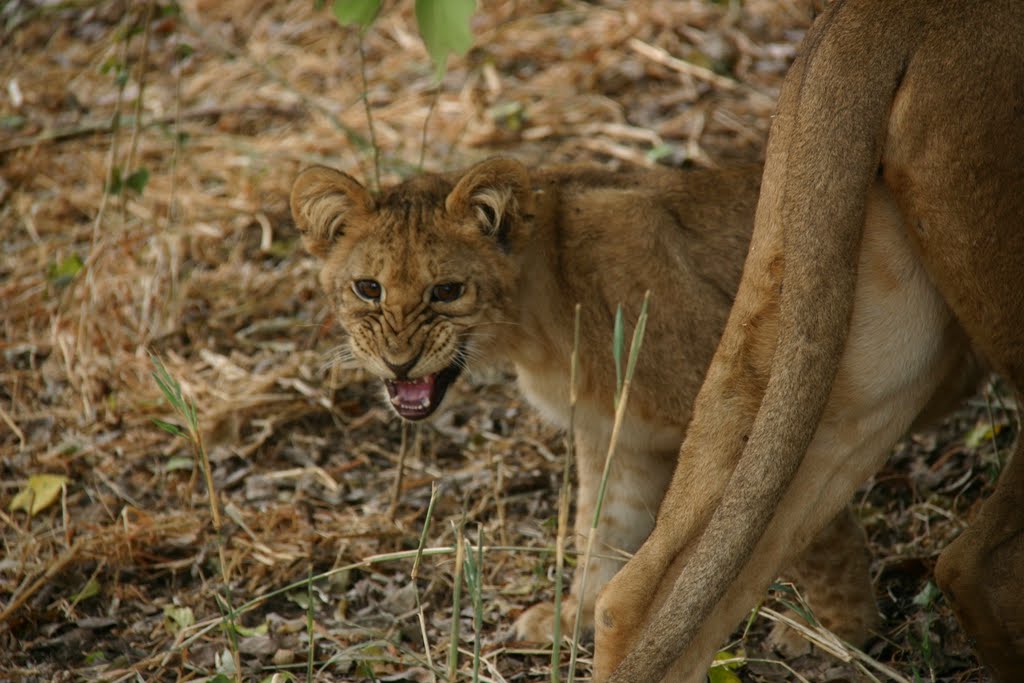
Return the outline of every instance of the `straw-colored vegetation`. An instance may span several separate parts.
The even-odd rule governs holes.
[[[502,372],[460,383],[453,409],[423,430],[406,430],[392,417],[367,375],[329,362],[340,335],[314,281],[315,263],[300,247],[286,207],[290,183],[302,165],[327,163],[369,180],[374,173],[363,99],[370,104],[384,183],[425,168],[450,169],[501,151],[533,164],[588,160],[604,164],[724,164],[761,154],[777,87],[810,15],[799,0],[605,2],[502,0],[484,3],[471,22],[476,47],[451,62],[439,88],[408,2],[388,3],[363,40],[367,85],[361,85],[359,35],[307,1],[0,2],[0,316],[0,680],[199,680],[209,677],[288,680],[549,680],[551,649],[507,641],[518,611],[552,594],[564,441],[515,396]],[[885,630],[858,656],[817,633],[817,653],[782,662],[761,642],[772,622],[767,609],[729,646],[743,680],[862,680],[881,663],[910,680],[978,680],[969,649],[929,578],[937,550],[962,528],[1017,426],[1014,412],[982,396],[955,418],[955,426],[907,440],[856,502],[873,544]],[[583,640],[576,672],[587,675],[589,643]],[[161,391],[151,353],[166,368]],[[561,648],[561,676],[568,669],[569,648]]]

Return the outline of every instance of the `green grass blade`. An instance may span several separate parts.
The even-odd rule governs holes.
[[[641,309],[631,341],[629,356],[626,372],[626,382],[630,382],[633,376],[645,332],[648,315],[649,302],[651,294],[650,290],[646,290]]]
[[[306,673],[306,679],[307,683],[313,683],[314,679],[315,643],[315,636],[313,604],[314,597],[313,596],[312,585],[313,581],[312,564],[308,571],[306,586],[307,590],[307,603],[306,608],[308,647]]]
[[[613,331],[613,355],[616,371],[616,387],[614,399],[614,404],[617,408],[622,389],[623,384],[622,363],[622,355],[624,340],[624,329],[623,310],[620,303],[617,307]]]
[[[179,427],[171,423],[155,418],[151,418],[152,422],[158,427],[176,436],[185,437],[189,436]]]
[[[575,414],[577,399],[577,393],[581,320],[581,305],[577,303],[574,310],[574,338],[570,364],[570,390],[569,421],[566,442],[566,454],[559,500],[558,525],[556,543],[556,563],[554,605],[555,617],[553,627],[550,673],[551,683],[560,683],[561,631],[561,617],[564,575],[565,543],[567,534],[570,487],[570,474],[575,458]],[[575,660],[578,644],[574,637],[571,649],[571,658]]]
[[[478,525],[478,535],[476,553],[475,558],[472,552],[466,554],[466,582],[471,591],[472,604],[474,616],[474,637],[472,671],[472,683],[479,683],[480,677],[481,648],[483,636],[482,632],[483,624],[482,618],[483,612],[482,602],[483,564],[483,530],[482,525]]]
[[[152,374],[153,377],[161,391],[177,412],[184,413],[184,403],[180,384],[171,376],[162,362],[159,357],[154,354],[150,353],[150,358],[156,369]]]
[[[600,517],[607,489],[607,483],[625,413],[633,373],[645,331],[650,291],[646,291],[640,314],[632,337],[629,362],[625,379],[621,387],[621,395],[616,399],[615,416],[592,520],[582,561],[582,579],[580,583],[580,590],[585,591],[591,557],[596,540]],[[577,650],[576,643],[580,635],[583,602],[579,601],[577,605],[574,644],[570,658],[568,681],[574,681]],[[621,357],[621,321],[621,305],[616,318],[616,339],[613,346],[616,353],[616,367],[619,372]]]
[[[453,581],[452,614],[452,621],[450,631],[450,644],[448,666],[448,680],[452,682],[456,680],[458,665],[458,654],[461,600],[461,593],[463,577],[465,550],[463,531],[464,519],[456,528],[456,537],[457,543],[455,565]]]
[[[436,479],[431,486],[431,493],[425,517],[423,528],[420,535],[415,557],[410,575],[410,579],[413,585],[418,618],[425,655],[432,680],[437,681],[437,676],[433,663],[424,610],[417,580],[428,533],[431,523],[438,492],[438,487]]]

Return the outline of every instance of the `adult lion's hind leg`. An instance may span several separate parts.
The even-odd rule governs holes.
[[[936,581],[949,599],[962,626],[974,641],[983,661],[998,681],[1017,681],[1024,675],[1024,551],[1024,440],[1018,436],[1016,448],[1001,476],[996,489],[966,530],[942,552],[935,570]]]
[[[930,275],[980,355],[1016,389],[1018,397],[1024,395],[1024,177],[1024,129],[1021,125],[1024,102],[1024,45],[1019,37],[1024,29],[1024,4],[994,2],[983,11],[962,13],[964,22],[943,24],[931,49],[916,56],[902,83],[908,94],[894,104],[886,162],[886,179],[902,189],[900,200],[906,215],[913,217],[911,233]],[[985,502],[968,529],[941,554],[935,578],[951,602],[964,630],[975,642],[981,660],[999,683],[1015,683],[1024,680],[1024,443],[1018,435],[1016,448],[992,496]],[[951,60],[947,44],[960,48],[960,60]],[[928,131],[928,145],[920,145],[921,131]]]

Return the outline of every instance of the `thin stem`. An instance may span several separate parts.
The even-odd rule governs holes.
[[[389,507],[388,516],[391,521],[395,521],[400,502],[406,461],[409,448],[409,434],[411,427],[409,422],[403,420],[401,423],[401,437],[398,463],[392,491],[392,499]]]
[[[308,572],[307,585],[307,592],[306,596],[307,602],[306,610],[308,647],[307,657],[306,676],[307,683],[314,683],[314,677],[315,645],[315,637],[312,582],[313,583],[312,563],[310,563]]]
[[[477,548],[473,570],[472,596],[474,617],[474,639],[472,669],[472,683],[479,683],[480,677],[480,671],[483,619],[482,596],[483,570],[483,526],[478,524]]]
[[[570,362],[570,386],[569,419],[566,444],[566,454],[559,500],[558,525],[556,544],[556,559],[553,637],[550,673],[552,683],[560,683],[561,618],[566,539],[567,535],[570,488],[570,474],[575,458],[575,417],[578,394],[578,373],[581,319],[581,305],[577,303],[574,310],[574,339]],[[577,642],[574,636],[571,658],[575,657]]]
[[[425,159],[427,142],[428,126],[430,120],[438,102],[441,89],[440,83],[438,83],[431,98],[427,113],[423,123],[421,138],[421,146],[419,160],[417,166],[417,172],[422,172]]]
[[[649,289],[645,294],[630,346],[629,359],[621,389],[616,405],[614,421],[591,526],[588,535],[586,548],[583,559],[583,574],[579,587],[580,595],[584,594],[589,571],[589,567],[597,535],[599,522],[607,487],[607,483],[624,417],[635,367],[645,330],[650,293]],[[583,600],[578,600],[574,633],[574,642],[579,640],[582,618]],[[576,661],[576,648],[574,647],[570,661],[568,681],[574,681]]]
[[[234,663],[236,681],[242,682],[241,663],[237,637],[236,620],[238,612],[234,609],[230,577],[230,568],[226,557],[221,514],[210,463],[204,445],[195,404],[184,396],[180,384],[169,372],[157,356],[151,355],[152,361],[156,368],[153,377],[164,396],[184,420],[186,426],[184,430],[158,422],[158,425],[186,438],[192,447],[193,454],[203,472],[207,489],[212,524],[216,538],[219,567],[224,587],[224,597],[222,601],[219,595],[215,595],[215,599],[223,614],[222,619],[226,621],[224,629],[229,641]]]
[[[362,98],[366,115],[373,158],[373,183],[372,190],[377,193],[380,189],[380,176],[379,163],[380,151],[376,140],[374,123],[371,108],[368,97],[368,81],[366,71],[366,62],[364,40],[364,34],[360,32],[358,47],[360,59],[360,70],[362,85]]]
[[[463,533],[464,519],[456,530],[456,549],[455,566],[453,580],[453,598],[452,619],[450,631],[450,648],[448,662],[447,678],[450,683],[456,682],[458,655],[458,650],[461,604],[461,593],[465,552],[465,542]]]
[[[429,671],[432,679],[436,683],[437,677],[432,658],[425,615],[417,582],[418,574],[423,552],[431,523],[438,492],[437,482],[433,481],[431,487],[431,495],[429,500],[423,527],[420,537],[416,555],[410,575],[410,580],[413,585],[419,624]]]
[[[146,76],[148,65],[148,50],[154,4],[152,0],[148,0],[144,23],[143,41],[138,68],[139,72],[138,79],[138,92],[135,99],[134,114],[134,122],[128,155],[125,165],[125,173],[132,173],[137,150],[139,135],[141,128],[141,119],[143,104],[143,98],[146,81]]]

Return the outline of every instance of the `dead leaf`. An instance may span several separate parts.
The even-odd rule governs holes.
[[[69,482],[68,477],[62,475],[44,474],[30,476],[27,485],[11,501],[9,505],[9,511],[25,510],[31,517],[45,509],[57,501],[63,488]]]

